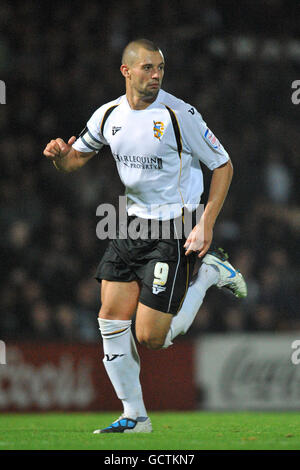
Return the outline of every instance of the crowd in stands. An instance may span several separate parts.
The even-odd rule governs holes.
[[[249,293],[247,299],[239,300],[211,287],[189,335],[226,331],[289,331],[300,328],[300,192],[299,188],[300,166],[299,107],[291,102],[292,82],[300,77],[300,42],[297,38],[297,22],[290,1],[272,0],[247,2],[247,12],[233,6],[239,2],[201,1],[191,0],[153,3],[147,0],[70,2],[2,1],[0,5],[0,79],[6,82],[6,104],[0,106],[1,171],[0,234],[1,261],[0,308],[0,339],[23,340],[98,341],[97,316],[100,305],[100,285],[92,278],[108,242],[96,237],[97,207],[104,202],[118,204],[118,196],[124,193],[109,149],[105,148],[80,171],[69,174],[61,174],[41,153],[48,141],[57,137],[68,138],[79,133],[96,108],[124,93],[124,84],[119,70],[121,53],[125,45],[134,38],[145,37],[158,43],[165,55],[166,69],[163,89],[195,106],[232,157],[234,176],[229,194],[215,229],[215,241],[230,253],[233,264],[239,268],[247,280]],[[205,203],[211,173],[203,167],[206,182]]]

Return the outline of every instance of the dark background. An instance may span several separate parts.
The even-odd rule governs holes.
[[[210,289],[201,310],[189,335],[218,331],[289,331],[300,327],[299,237],[300,229],[299,151],[300,145],[299,123],[300,107],[292,103],[292,82],[300,78],[299,2],[283,0],[245,1],[147,1],[27,2],[0,0],[0,79],[5,81],[7,89],[6,105],[0,106],[1,176],[0,230],[1,258],[0,301],[0,339],[5,340],[18,339],[76,341],[98,341],[96,317],[100,306],[98,283],[92,277],[107,243],[96,238],[96,207],[103,202],[117,203],[119,194],[124,194],[109,149],[105,149],[79,172],[67,175],[58,173],[42,154],[47,141],[57,137],[68,138],[79,133],[96,108],[124,93],[124,84],[119,69],[122,50],[130,40],[143,37],[156,41],[165,55],[166,73],[162,88],[196,107],[230,154],[235,170],[232,186],[215,230],[215,240],[230,252],[232,263],[241,269],[248,283],[249,294],[247,299],[239,301],[214,288]],[[204,168],[207,189],[211,173]]]

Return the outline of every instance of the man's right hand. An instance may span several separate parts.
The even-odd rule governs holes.
[[[48,159],[56,161],[61,159],[65,157],[70,151],[72,148],[72,144],[76,141],[76,137],[72,136],[68,141],[68,143],[65,143],[63,139],[59,138],[50,141],[46,146],[43,152],[43,153]]]

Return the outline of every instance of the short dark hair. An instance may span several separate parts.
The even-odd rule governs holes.
[[[128,51],[132,48],[136,46],[138,46],[142,47],[147,50],[152,51],[160,51],[160,48],[152,41],[144,38],[140,38],[132,41],[128,43],[124,49],[122,56],[122,63],[125,63],[125,58]]]

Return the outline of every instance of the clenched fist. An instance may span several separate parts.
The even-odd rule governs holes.
[[[72,147],[72,145],[75,141],[77,137],[73,136],[68,140],[68,143],[65,143],[63,139],[59,138],[50,141],[46,146],[43,152],[44,155],[51,160],[57,160],[64,157],[68,154]]]

